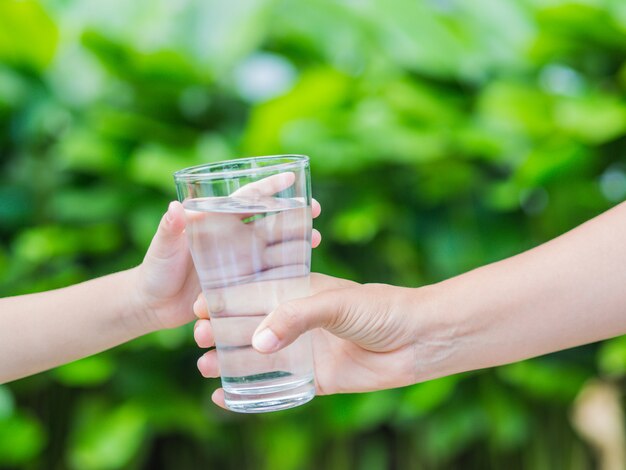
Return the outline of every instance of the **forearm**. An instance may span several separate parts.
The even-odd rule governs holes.
[[[558,238],[520,255],[478,269],[434,286],[438,316],[450,316],[445,324],[450,340],[439,364],[440,375],[504,364],[620,335],[626,333],[626,244],[623,239],[626,232],[626,205],[622,204]]]
[[[148,321],[143,321],[132,288],[135,283],[136,270],[128,270],[61,289],[40,293],[0,299],[0,358],[0,384],[102,351],[149,332],[151,328]]]

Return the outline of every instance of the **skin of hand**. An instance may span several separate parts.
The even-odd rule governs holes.
[[[310,234],[311,208],[303,206],[292,208],[288,211],[281,211],[261,217],[250,213],[209,212],[189,210],[187,214],[187,230],[190,235],[188,239],[192,253],[198,254],[194,260],[196,271],[201,274],[200,279],[205,286],[220,282],[225,279],[239,278],[252,275],[269,279],[279,276],[286,270],[305,270],[305,254],[311,247]],[[267,197],[267,193],[275,194],[293,185],[295,181],[295,173],[287,172],[273,175],[245,186],[233,193],[231,203],[237,207],[256,205],[260,207],[280,207],[277,199]],[[319,233],[312,232],[313,244],[318,245]],[[317,216],[319,204],[315,204],[314,210]],[[263,184],[259,190],[259,183]]]
[[[626,333],[626,245],[622,242],[626,227],[626,203],[623,203],[565,234],[526,252],[432,285],[418,288],[405,288],[376,284],[359,285],[351,282],[317,275],[312,276],[312,297],[287,302],[279,306],[263,320],[253,336],[252,344],[260,352],[273,352],[289,344],[305,331],[312,329],[317,390],[321,394],[375,390],[406,385],[460,372],[501,365],[616,336]],[[206,306],[200,297],[193,306],[199,319],[193,336],[200,347],[210,347],[214,344]],[[197,362],[203,376],[214,377],[220,374],[214,349],[204,354]],[[224,406],[222,389],[215,391],[213,398],[219,406]]]
[[[199,285],[188,248],[185,227],[185,212],[181,203],[173,201],[162,218],[142,264],[134,268],[64,288],[45,292],[0,299],[0,357],[11,357],[12,361],[1,361],[0,366],[0,384],[17,379],[102,351],[158,329],[177,327],[193,320],[192,305],[200,291]],[[319,215],[321,209],[318,202],[313,199],[311,211],[313,217]],[[320,233],[313,229],[312,245],[317,246],[321,240]],[[249,190],[260,191],[264,186],[256,184]],[[275,186],[269,185],[265,189],[274,195]]]
[[[170,203],[168,210],[161,222],[142,264],[138,267],[136,288],[138,311],[143,313],[138,317],[141,323],[153,324],[153,329],[171,328],[193,321],[193,314],[190,308],[200,291],[198,278],[191,257],[187,238],[184,233],[185,225],[185,211],[181,203],[175,201]],[[220,233],[211,232],[209,238],[208,251],[213,246],[221,246],[216,237],[247,246],[252,246],[254,242],[266,245],[270,242],[274,244],[282,242],[278,238],[267,241],[252,240],[255,224],[264,223],[263,219],[246,224],[242,222],[246,214],[218,216],[231,218],[231,228],[224,230]],[[253,199],[271,196],[292,186],[295,180],[295,173],[286,172],[273,175],[246,185],[234,192],[230,197],[237,198]],[[311,208],[311,214],[314,219],[322,212],[319,203],[313,198]],[[312,231],[312,246],[317,247],[321,241],[321,234],[316,230]],[[224,267],[216,260],[221,254],[216,252],[209,260],[210,265],[213,259],[215,266]],[[241,260],[234,260],[232,268],[237,269],[246,264]],[[246,253],[242,251],[241,258],[246,259]],[[288,234],[289,230],[284,230],[279,233]],[[234,235],[242,239],[233,241]],[[207,267],[203,266],[205,273]]]
[[[363,392],[411,384],[416,380],[414,363],[417,350],[413,317],[404,314],[403,305],[413,293],[411,289],[379,284],[360,285],[354,282],[314,273],[311,276],[311,297],[283,303],[258,328],[252,344],[257,350],[268,353],[286,346],[307,330],[313,330],[314,360],[317,393],[321,395],[346,392]],[[203,348],[211,348],[215,344],[204,296],[199,296],[194,305],[194,312],[200,318],[195,324],[194,337],[198,345]],[[218,377],[219,371],[216,350],[212,349],[198,359],[198,368],[204,377]],[[214,403],[224,407],[223,390],[218,388],[213,396]],[[271,322],[273,332],[268,335],[263,333]],[[425,289],[422,294],[426,300],[427,293]]]
[[[136,311],[143,312],[138,318],[141,324],[152,324],[152,330],[176,327],[189,322],[194,318],[190,306],[198,296],[200,288],[188,247],[188,240],[184,234],[185,216],[182,203],[173,201],[163,219],[142,264],[137,269],[136,305],[142,306]],[[321,207],[317,201],[313,199],[311,208],[313,219],[321,213]],[[321,241],[321,234],[314,229],[312,235],[312,246],[317,247]],[[240,230],[226,231],[223,236],[232,238],[232,234]],[[241,217],[235,217],[234,223],[242,224]],[[252,232],[250,229],[244,236]],[[273,187],[272,194],[276,192]]]

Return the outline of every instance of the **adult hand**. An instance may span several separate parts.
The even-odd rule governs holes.
[[[321,395],[346,392],[362,392],[402,386],[415,383],[417,366],[416,353],[429,349],[418,346],[417,335],[420,323],[415,315],[410,315],[409,304],[422,301],[424,312],[429,308],[428,289],[410,289],[380,284],[360,284],[319,274],[311,274],[311,297],[289,301],[281,305],[263,320],[257,329],[252,341],[253,346],[261,353],[271,353],[283,348],[292,342],[305,331],[312,330],[315,374],[317,393]],[[215,345],[206,303],[201,295],[194,305],[194,312],[199,318],[194,329],[194,337],[200,347],[209,348]],[[198,368],[204,377],[217,377],[220,373],[215,349],[205,353],[198,361]],[[213,400],[224,408],[222,388],[213,394]]]

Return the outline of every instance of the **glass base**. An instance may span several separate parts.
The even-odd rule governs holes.
[[[259,413],[277,411],[292,408],[306,403],[313,399],[315,395],[315,388],[313,379],[308,379],[303,382],[289,384],[284,387],[272,387],[268,390],[260,387],[257,391],[251,388],[243,390],[224,389],[226,407],[232,411],[242,413]]]

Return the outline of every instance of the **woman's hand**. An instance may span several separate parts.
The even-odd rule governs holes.
[[[319,274],[311,274],[311,297],[286,302],[265,318],[257,329],[252,341],[257,351],[264,353],[274,352],[285,347],[306,331],[312,330],[316,384],[318,394],[329,394],[347,392],[362,392],[402,386],[414,383],[417,379],[417,353],[432,354],[443,345],[424,341],[418,345],[418,331],[422,325],[411,307],[416,302],[421,303],[421,309],[425,315],[431,307],[428,288],[411,289],[379,284],[360,284]],[[200,296],[194,305],[194,312],[201,319],[196,322],[194,337],[199,347],[206,348],[214,347],[214,340],[205,300]],[[220,373],[215,349],[205,353],[198,361],[198,368],[204,377],[217,377]],[[219,406],[224,406],[223,391],[219,388],[212,398]]]

